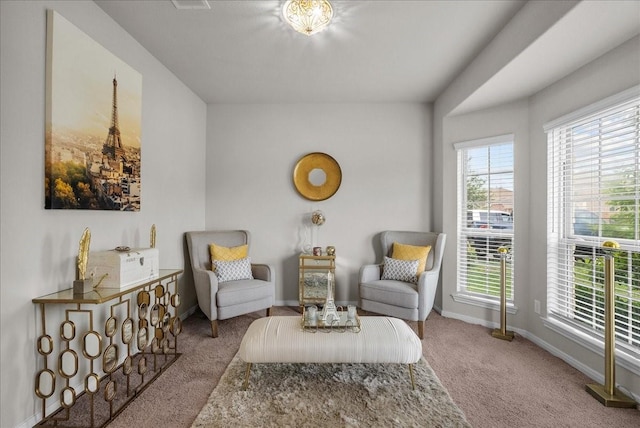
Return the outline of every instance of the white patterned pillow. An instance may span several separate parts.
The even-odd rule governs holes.
[[[212,260],[215,268],[215,272],[218,277],[219,282],[248,279],[253,279],[251,268],[251,262],[250,257],[230,261],[218,260]]]
[[[382,278],[384,280],[395,280],[413,283],[417,283],[417,271],[420,260],[402,260],[390,258],[385,256]]]

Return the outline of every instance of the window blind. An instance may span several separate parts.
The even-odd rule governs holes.
[[[505,246],[512,250],[507,265],[507,300],[513,302],[513,269],[514,255],[513,250],[514,224],[514,175],[513,134],[455,144],[458,155],[458,200],[457,217],[458,240],[457,244],[458,292],[470,295],[499,300],[500,292],[500,259],[498,255],[498,248]]]
[[[629,351],[640,354],[640,97],[637,91],[626,91],[624,97],[615,96],[615,103],[608,105],[600,103],[595,111],[586,111],[582,117],[571,116],[567,121],[555,121],[554,126],[547,128],[548,144],[548,242],[547,305],[549,314],[596,337],[601,337],[604,326],[604,268],[602,242],[615,239],[620,245],[620,250],[612,253],[615,259],[615,332],[617,341]]]

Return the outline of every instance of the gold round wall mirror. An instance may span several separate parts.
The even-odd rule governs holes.
[[[332,157],[324,153],[314,152],[304,156],[297,162],[293,172],[293,180],[296,188],[300,195],[307,199],[315,201],[320,201],[328,199],[336,193],[340,186],[342,176],[340,167],[337,161]]]

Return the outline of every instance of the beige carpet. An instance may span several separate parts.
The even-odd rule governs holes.
[[[511,343],[491,337],[491,329],[446,318],[432,312],[426,322],[423,355],[455,402],[464,412],[473,428],[513,428],[564,427],[597,428],[603,427],[640,428],[640,411],[633,409],[618,409],[605,407],[587,393],[584,385],[594,381],[519,335]],[[174,364],[109,424],[109,428],[154,427],[190,427],[237,352],[244,333],[252,321],[266,315],[260,312],[220,321],[220,336],[215,339],[210,337],[210,323],[200,312],[184,320],[184,333],[179,336],[179,351],[183,354]],[[273,315],[300,315],[296,307],[273,307]],[[415,330],[417,323],[409,323]]]
[[[396,364],[253,364],[249,386],[246,391],[241,390],[247,365],[236,355],[230,364],[193,424],[192,428],[215,427],[304,427],[308,426],[365,427],[417,426],[426,427],[470,427],[462,411],[457,407],[424,358],[413,368],[417,388],[412,391],[408,366]]]

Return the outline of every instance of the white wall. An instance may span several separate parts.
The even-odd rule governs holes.
[[[533,298],[543,302],[542,315],[546,314],[546,283],[541,277],[541,273],[546,273],[546,198],[547,140],[542,127],[547,122],[629,88],[640,83],[640,37],[635,37],[567,77],[544,89],[530,99],[530,148],[531,164],[530,185],[528,190],[530,201],[530,272],[529,283],[524,285],[532,290],[528,304],[529,314],[526,324],[528,331],[564,353],[575,358],[588,369],[592,369],[601,373],[604,366],[601,354],[592,352],[553,332],[543,325],[541,317],[533,313]],[[640,398],[640,377],[619,366],[616,371],[616,381]],[[638,364],[636,359],[636,374]]]
[[[482,127],[476,130],[472,123],[467,129],[464,118],[459,119],[454,126],[447,127],[450,134],[446,142],[444,134],[448,116],[462,103],[471,96],[504,67],[508,65],[532,45],[580,2],[572,0],[559,2],[527,2],[482,51],[451,83],[443,93],[439,95],[433,107],[433,156],[436,161],[433,166],[434,183],[433,190],[433,228],[440,230],[451,230],[452,216],[446,207],[451,205],[455,182],[451,182],[451,174],[455,169],[455,164],[451,164],[450,144],[458,139],[465,140],[500,134],[499,129],[515,129],[515,125],[500,119],[500,109],[495,113],[496,120],[478,124]],[[446,256],[443,262],[444,273],[455,269],[455,263],[447,263],[452,254],[453,236],[449,236]],[[436,295],[435,307],[443,308],[443,299],[448,298],[447,290],[453,285],[443,283]],[[523,153],[524,148],[522,131],[525,129],[518,125],[519,153]],[[510,118],[518,117],[516,121],[521,125],[521,119],[516,112],[504,110]],[[443,275],[441,281],[451,282],[451,278]],[[522,115],[522,105],[517,108]],[[481,121],[486,119],[479,115]],[[473,116],[468,119],[474,122]]]
[[[314,209],[324,210],[327,221],[319,230],[319,245],[335,245],[337,258],[336,281],[336,300],[343,303],[357,301],[357,276],[360,265],[376,261],[373,244],[374,236],[382,230],[430,230],[432,158],[431,147],[431,107],[414,104],[322,104],[318,105],[210,105],[208,111],[206,229],[242,228],[252,231],[252,260],[274,264],[277,270],[276,301],[297,305],[298,294],[297,280],[300,233]],[[301,198],[292,182],[293,168],[301,156],[314,151],[324,152],[334,157],[342,168],[342,183],[337,193],[326,201],[314,202]]]
[[[445,250],[445,260],[457,260],[457,252],[456,222],[457,216],[457,154],[452,144],[459,142],[514,133],[514,188],[515,194],[514,209],[516,222],[514,230],[514,252],[517,256],[514,274],[514,283],[521,284],[527,281],[529,266],[527,262],[529,249],[527,244],[529,240],[529,201],[527,196],[529,184],[529,139],[528,104],[525,100],[461,116],[445,117],[444,122],[444,133],[443,156],[445,168],[442,183],[444,195],[451,195],[445,199],[443,206],[443,229],[452,236]],[[442,282],[442,308],[444,313],[452,313],[463,314],[467,317],[499,322],[499,312],[476,306],[455,302],[450,296],[456,293],[457,284],[456,263],[445,263],[441,272]],[[514,297],[515,307],[523,308],[528,305],[528,287],[519,287]],[[511,320],[517,326],[526,328],[525,317],[519,323],[520,318],[516,317]]]
[[[204,216],[206,105],[91,1],[0,1],[0,117],[1,201],[0,294],[1,344],[0,377],[1,383],[0,426],[32,425],[41,406],[34,393],[34,376],[41,362],[36,353],[35,338],[40,335],[39,312],[31,300],[36,297],[70,287],[75,275],[75,257],[80,236],[86,226],[92,231],[91,250],[109,249],[118,245],[147,246],[150,227],[155,223],[162,268],[184,268],[183,231],[190,229],[204,229]],[[143,77],[142,123],[142,207],[140,213],[52,210],[44,210],[44,153],[46,8],[54,9],[95,40],[141,73]],[[183,310],[195,305],[195,295],[191,286],[180,280]]]
[[[585,66],[527,99],[464,115],[442,118],[441,129],[442,140],[435,139],[436,151],[442,159],[442,180],[435,179],[443,195],[455,194],[456,158],[452,144],[459,141],[510,133],[515,133],[515,171],[516,253],[515,302],[519,312],[508,316],[509,327],[517,330],[602,383],[603,360],[601,352],[594,352],[551,330],[543,324],[546,308],[547,287],[546,283],[547,183],[547,139],[542,127],[544,123],[626,89],[640,82],[640,37],[635,37]],[[489,325],[499,322],[499,312],[455,302],[450,295],[456,292],[456,264],[443,264],[442,310],[444,315]],[[444,231],[450,235],[452,244],[456,233],[456,199],[443,197],[442,212],[438,214]],[[636,396],[640,396],[640,376],[618,365],[616,376],[617,382]],[[449,245],[444,259],[455,257],[455,245]],[[542,303],[541,316],[534,313],[534,298]]]
[[[534,2],[528,3],[519,18],[447,90],[434,107],[413,104],[227,105],[205,105],[91,1],[1,1],[0,6],[0,299],[1,387],[0,426],[32,425],[39,406],[33,391],[34,373],[39,368],[34,341],[39,332],[39,314],[30,299],[71,286],[78,239],[85,226],[92,230],[92,249],[146,245],[150,224],[157,224],[162,267],[184,268],[183,232],[187,230],[245,228],[253,232],[252,259],[273,264],[278,273],[276,299],[278,303],[297,304],[297,254],[312,210],[322,208],[328,219],[319,231],[319,244],[337,246],[337,301],[356,302],[358,267],[376,259],[373,239],[384,229],[442,230],[449,235],[437,305],[449,314],[487,323],[497,320],[497,313],[455,303],[449,296],[455,289],[455,201],[455,155],[453,142],[507,133],[516,134],[516,209],[520,226],[515,230],[520,263],[516,271],[518,313],[508,319],[511,324],[571,358],[584,371],[601,372],[602,358],[547,329],[533,310],[533,299],[546,301],[546,285],[539,279],[546,270],[546,141],[541,124],[640,82],[640,39],[634,39],[529,99],[462,116],[445,116],[576,3],[566,1],[554,8]],[[143,75],[143,164],[142,211],[138,213],[51,211],[43,210],[46,8],[56,10]],[[292,183],[292,171],[298,158],[312,151],[327,152],[342,166],[343,181],[338,193],[326,201],[310,202],[298,195]],[[188,271],[180,282],[184,311],[196,303]],[[640,395],[639,377],[619,368],[618,381]],[[550,15],[536,25],[519,25],[519,19],[534,18],[540,13]],[[515,33],[523,35],[515,41],[508,36]]]

